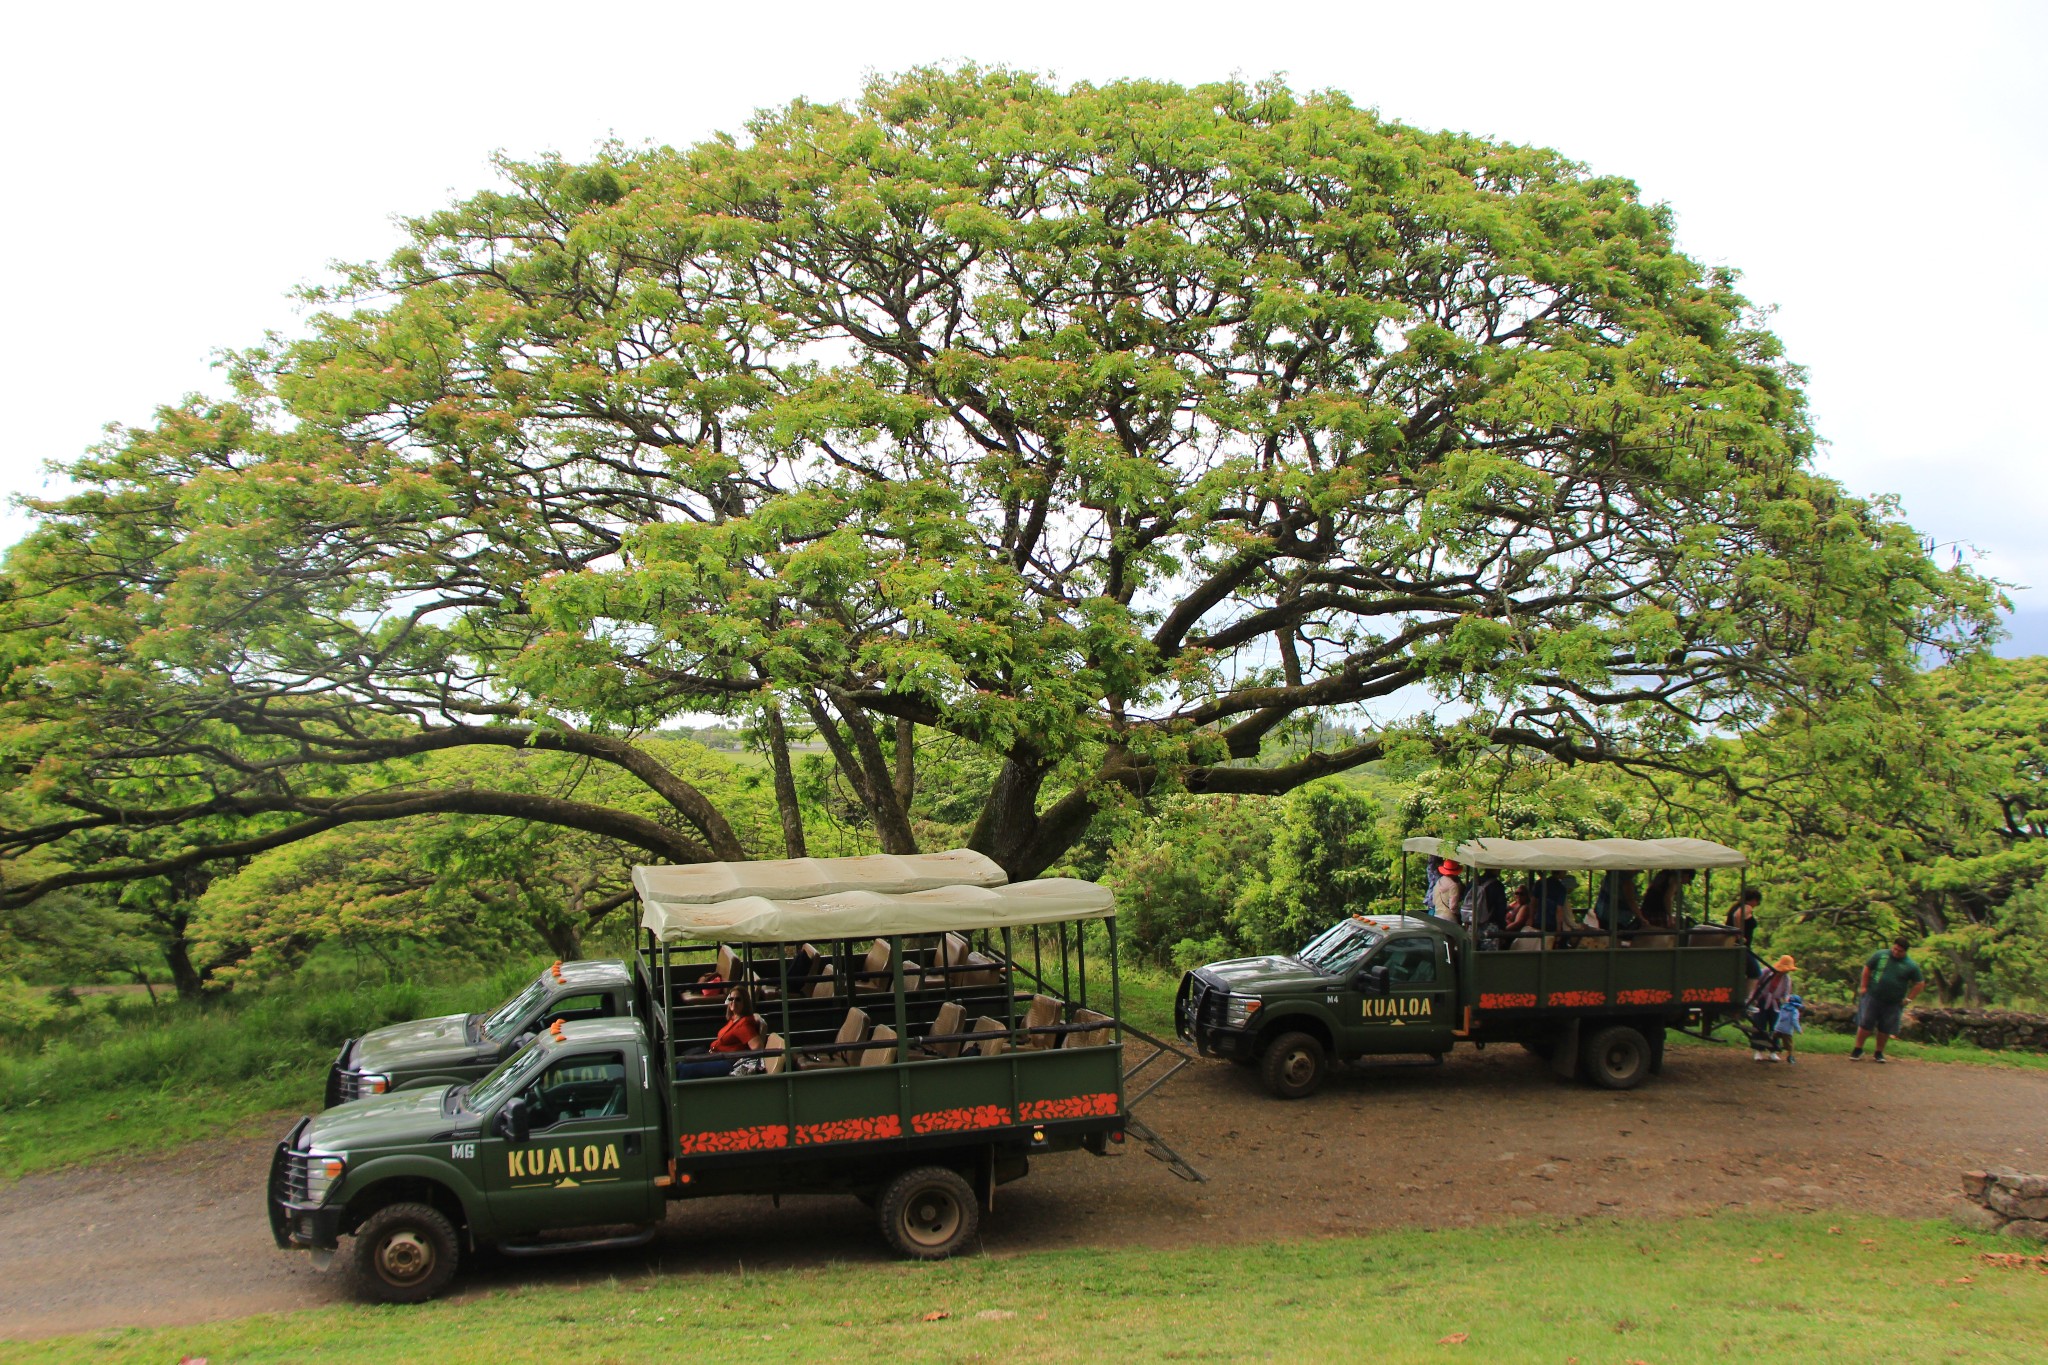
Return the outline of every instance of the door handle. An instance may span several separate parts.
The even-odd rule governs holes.
[[[642,1135],[638,1132],[629,1132],[623,1136],[623,1150],[626,1155],[637,1155],[641,1153]]]

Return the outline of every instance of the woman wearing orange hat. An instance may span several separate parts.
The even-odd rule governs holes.
[[[1761,1062],[1779,1060],[1777,1047],[1773,1037],[1779,1012],[1791,994],[1791,974],[1796,968],[1791,954],[1784,954],[1761,975],[1751,992],[1748,1003],[1748,1012],[1754,1060]]]

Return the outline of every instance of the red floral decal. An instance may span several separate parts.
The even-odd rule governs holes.
[[[1118,1111],[1118,1097],[1112,1093],[1099,1093],[1071,1097],[1023,1102],[1019,1108],[1019,1118],[1025,1122],[1033,1122],[1075,1118],[1115,1116]]]
[[[1534,993],[1491,993],[1481,995],[1480,1008],[1487,1009],[1534,1008],[1538,1000]]]
[[[1604,991],[1579,990],[1575,991],[1552,992],[1548,998],[1548,1004],[1552,1007],[1585,1007],[1603,1005],[1607,1003],[1607,996]]]
[[[1634,989],[1617,992],[1617,1002],[1626,1005],[1643,1005],[1668,1003],[1672,997],[1670,991],[1661,989]]]
[[[716,1131],[680,1135],[678,1145],[682,1154],[691,1155],[784,1148],[789,1145],[789,1128],[785,1125],[765,1125],[732,1130]]]
[[[982,1105],[969,1108],[952,1108],[914,1115],[912,1119],[913,1131],[919,1135],[940,1132],[972,1130],[1005,1126],[1014,1121],[1006,1105]]]
[[[1689,988],[1683,991],[1682,999],[1686,1003],[1725,1003],[1731,1000],[1731,988],[1722,987],[1718,988]]]
[[[798,1126],[795,1131],[795,1142],[800,1145],[821,1144],[850,1141],[894,1139],[903,1136],[899,1115],[855,1118]]]

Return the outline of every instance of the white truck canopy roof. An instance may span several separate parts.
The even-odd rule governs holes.
[[[790,901],[860,890],[882,893],[910,893],[951,886],[999,887],[1009,879],[1000,866],[984,855],[965,848],[936,853],[829,858],[810,858],[634,867],[632,883],[645,905],[704,905],[751,897]]]
[[[643,899],[642,927],[662,941],[692,940],[731,943],[775,943],[992,930],[1085,919],[1105,919],[1114,915],[1114,899],[1108,888],[1079,879],[1050,878],[997,886],[952,885],[901,893],[859,889],[795,899],[742,896],[702,905]]]
[[[1745,868],[1749,860],[1740,851],[1711,841],[1687,838],[1645,840],[1623,839],[1579,840],[1552,838],[1521,840],[1494,838],[1474,839],[1451,849],[1434,837],[1410,837],[1401,843],[1404,852],[1446,856],[1466,866],[1498,870],[1567,870],[1574,871]]]

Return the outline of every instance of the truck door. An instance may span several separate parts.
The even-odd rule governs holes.
[[[1357,980],[1359,1011],[1355,1034],[1359,1054],[1443,1053],[1453,1045],[1455,985],[1445,942],[1425,934],[1391,937],[1366,963]]]
[[[479,1153],[498,1226],[513,1234],[551,1228],[651,1222],[659,1202],[650,1179],[657,1164],[652,1130],[655,1107],[646,1076],[644,1053],[610,1051],[559,1058],[507,1105],[523,1101],[530,1128],[523,1142],[505,1130],[504,1108],[488,1122]]]

